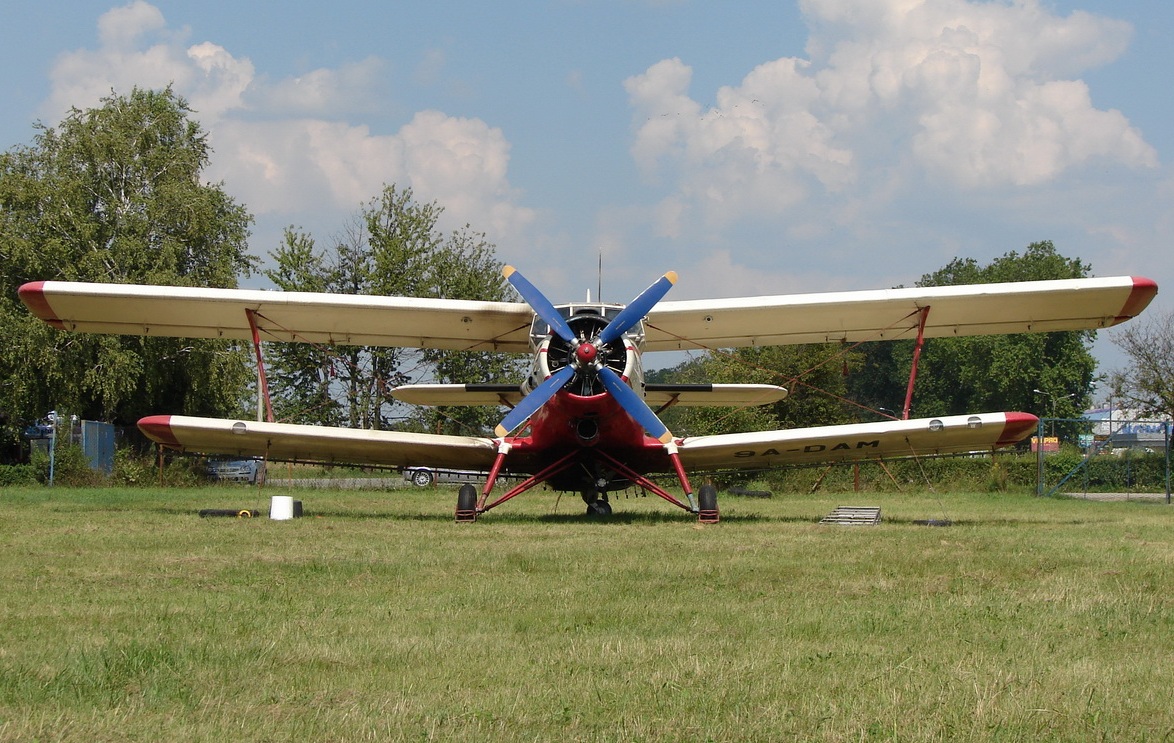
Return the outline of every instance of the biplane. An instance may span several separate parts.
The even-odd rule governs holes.
[[[491,436],[464,436],[322,427],[262,421],[155,415],[139,420],[139,429],[160,445],[185,452],[265,457],[271,460],[404,467],[419,465],[486,472],[483,486],[464,485],[457,495],[456,520],[468,522],[536,486],[580,493],[590,514],[610,514],[609,494],[638,486],[708,523],[719,520],[716,488],[708,483],[695,492],[688,473],[990,451],[1017,443],[1037,428],[1038,417],[1025,412],[994,412],[910,420],[909,413],[918,357],[925,339],[974,335],[1100,329],[1117,325],[1142,312],[1157,293],[1157,283],[1142,277],[1117,277],[662,302],[678,276],[667,272],[627,305],[590,301],[555,305],[518,271],[508,265],[502,273],[524,301],[501,302],[48,281],[25,284],[18,293],[31,312],[56,328],[78,332],[238,339],[253,342],[263,386],[262,341],[512,352],[532,355],[529,374],[517,384],[412,384],[391,390],[393,398],[415,405],[488,405],[509,408]],[[845,343],[900,339],[917,341],[902,416],[879,422],[677,438],[658,415],[668,406],[741,406],[778,402],[788,394],[782,386],[753,384],[645,384],[643,353],[806,343]],[[654,476],[679,481],[681,498],[654,480]],[[494,486],[505,472],[513,478],[505,492],[493,497]]]

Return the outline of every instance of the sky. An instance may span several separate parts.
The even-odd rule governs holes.
[[[1150,312],[1174,307],[1174,116],[1174,5],[1161,0],[744,0],[499,0],[495,2],[205,2],[61,0],[0,6],[0,148],[33,144],[37,122],[53,126],[73,107],[89,108],[111,93],[170,85],[191,104],[215,151],[205,174],[256,215],[250,250],[261,258],[278,246],[284,226],[300,227],[325,246],[386,183],[412,189],[417,200],[442,205],[445,230],[470,225],[555,301],[578,300],[600,285],[605,300],[625,302],[669,269],[681,275],[669,299],[906,287],[958,257],[987,262],[1039,240],[1052,240],[1061,254],[1091,263],[1093,275],[1146,275],[1165,287]],[[1105,370],[1125,361],[1102,333],[1094,349]]]

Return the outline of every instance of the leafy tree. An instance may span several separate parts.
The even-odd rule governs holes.
[[[1090,350],[1095,333],[1091,331],[1060,332],[928,339],[923,346],[913,402],[913,416],[927,416],[1020,409],[1049,417],[1074,418],[1086,407],[1096,365]],[[955,259],[938,271],[924,275],[916,285],[931,286],[1078,278],[1089,276],[1090,265],[1060,255],[1049,240],[1031,244],[1020,254],[1012,250],[983,267],[972,259]],[[862,372],[849,383],[854,398],[869,406],[894,408],[898,399],[903,399],[914,352],[914,341],[868,343],[860,347],[865,355]]]
[[[407,296],[498,301],[507,299],[508,285],[501,279],[501,267],[484,235],[465,227],[446,236],[436,227],[443,210],[437,203],[418,204],[411,190],[390,186],[367,204],[336,241],[332,250],[319,255],[310,236],[287,230],[283,245],[272,254],[277,266],[265,272],[281,289],[393,296]],[[500,412],[481,408],[420,409],[407,419],[394,420],[395,407],[388,394],[391,388],[417,379],[438,382],[490,382],[521,379],[519,360],[514,355],[475,351],[440,351],[397,348],[340,346],[328,349],[297,344],[271,344],[268,353],[275,385],[271,393],[284,419],[361,428],[411,427],[447,433],[479,433],[499,419]],[[338,402],[328,404],[327,395]]]
[[[1127,354],[1133,365],[1110,373],[1109,382],[1114,396],[1122,401],[1122,406],[1137,409],[1142,416],[1174,416],[1174,311],[1161,314],[1150,314],[1141,319],[1134,319],[1110,337],[1112,342]]]
[[[0,351],[0,408],[8,418],[2,435],[11,443],[22,425],[53,408],[75,411],[84,417],[130,423],[142,415],[162,411],[212,415],[236,413],[250,378],[245,353],[232,343],[204,340],[84,335],[59,332],[34,319],[17,300],[16,289],[26,281],[46,279],[230,287],[254,265],[246,250],[251,216],[217,185],[200,182],[210,152],[204,131],[191,119],[188,104],[171,91],[134,90],[129,96],[109,95],[96,109],[72,110],[56,128],[39,125],[32,146],[19,146],[0,156],[0,325],[5,339]]]

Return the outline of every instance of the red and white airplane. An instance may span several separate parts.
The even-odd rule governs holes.
[[[918,353],[925,338],[1108,328],[1139,314],[1158,292],[1156,282],[1136,276],[688,301],[660,301],[676,281],[676,273],[665,274],[626,306],[590,301],[555,306],[515,269],[507,266],[503,274],[526,302],[518,303],[45,281],[26,284],[18,292],[33,314],[57,328],[78,332],[240,339],[254,342],[262,379],[261,340],[532,353],[531,374],[518,385],[426,384],[398,387],[391,394],[403,402],[426,405],[485,405],[510,407],[493,436],[460,436],[318,427],[257,421],[161,415],[141,419],[139,429],[161,445],[188,452],[257,456],[276,460],[397,466],[423,465],[489,472],[481,490],[467,484],[458,494],[457,520],[468,521],[539,484],[582,494],[590,513],[610,514],[609,493],[637,485],[710,523],[718,519],[715,487],[704,484],[696,494],[686,472],[768,468],[772,466],[987,451],[1017,443],[1037,428],[1038,418],[1018,411],[909,420],[908,413]],[[772,385],[645,385],[641,353],[820,342],[838,343],[909,338],[917,341],[903,418],[884,422],[679,438],[667,429],[656,413],[671,405],[727,406],[772,403],[788,393]],[[525,477],[491,501],[493,486],[502,472]],[[649,478],[658,474],[677,477],[683,501]]]

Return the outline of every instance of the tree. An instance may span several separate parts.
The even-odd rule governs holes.
[[[1134,319],[1110,337],[1112,342],[1128,355],[1132,365],[1109,373],[1109,383],[1113,396],[1120,400],[1119,407],[1136,409],[1142,416],[1157,416],[1174,417],[1174,311],[1161,314],[1150,314],[1141,319]]]
[[[187,103],[170,90],[150,91],[135,88],[129,96],[110,95],[95,109],[71,111],[56,129],[39,125],[33,144],[0,154],[0,322],[5,340],[0,349],[0,408],[9,418],[3,434],[10,443],[22,425],[55,407],[91,418],[130,423],[142,415],[162,411],[215,415],[236,413],[251,376],[243,361],[248,357],[235,344],[206,340],[77,335],[59,332],[32,318],[17,301],[16,289],[26,281],[47,279],[231,287],[254,265],[246,246],[251,216],[217,185],[200,182],[210,152],[204,132],[193,119]]]
[[[1059,332],[927,339],[923,347],[913,402],[913,414],[919,417],[1005,410],[1023,410],[1049,417],[1076,418],[1085,408],[1097,363],[1090,350],[1095,333],[1091,331]],[[1030,244],[1021,255],[1013,250],[982,267],[973,259],[955,259],[938,271],[922,276],[917,286],[931,286],[1078,278],[1089,276],[1090,265],[1060,255],[1049,240]],[[871,406],[893,408],[904,392],[912,362],[914,341],[864,343],[865,364],[850,384],[854,399]]]
[[[358,294],[503,301],[509,293],[491,243],[467,226],[446,236],[437,227],[443,208],[435,203],[421,204],[415,200],[412,190],[390,186],[365,206],[334,243],[333,250],[318,254],[310,237],[288,229],[282,246],[272,254],[277,266],[265,272],[281,289]],[[479,408],[422,409],[396,420],[397,409],[389,396],[390,388],[412,381],[472,383],[520,380],[522,371],[515,355],[478,351],[447,351],[352,346],[292,348],[295,344],[269,344],[268,354],[272,370],[274,404],[283,419],[360,428],[414,427],[429,431],[470,434],[481,433],[500,418],[498,410]],[[337,404],[326,404],[327,390]]]

